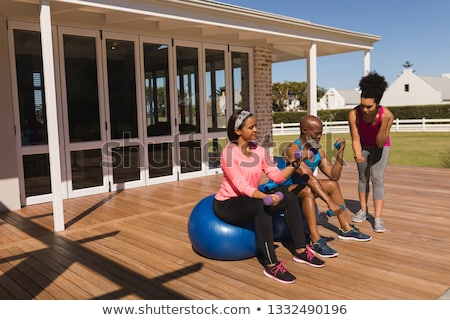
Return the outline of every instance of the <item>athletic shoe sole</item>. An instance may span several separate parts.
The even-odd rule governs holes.
[[[366,242],[371,240],[372,238],[372,237],[364,239],[361,239],[353,237],[347,237],[339,235],[338,234],[338,238],[342,240],[350,240],[362,242]]]
[[[334,253],[336,254],[328,255],[324,255],[311,248],[311,250],[313,250],[315,254],[323,258],[333,258],[338,256],[338,252]]]
[[[295,279],[291,281],[288,281],[280,279],[270,274],[264,270],[263,272],[265,276],[266,276],[270,278],[285,284],[289,284],[297,282],[296,281]]]
[[[306,264],[312,267],[319,268],[324,267],[325,265],[325,263],[321,265],[319,265],[313,264],[309,262],[298,258],[294,256],[293,255],[293,260],[298,263]]]

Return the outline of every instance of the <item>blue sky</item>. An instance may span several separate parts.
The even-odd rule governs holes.
[[[271,0],[220,0],[220,2],[301,19],[322,25],[375,35],[381,36],[381,40],[375,43],[371,55],[371,69],[385,76],[390,85],[401,73],[405,62],[410,60],[417,75],[440,76],[444,73],[450,73],[450,1],[444,0],[411,1],[399,0],[375,0],[371,1],[351,0]],[[333,87],[340,89],[349,89],[356,88],[363,72],[363,51],[359,52],[318,58],[318,85],[326,89]],[[273,64],[273,82],[295,81],[299,82],[306,81],[306,60]]]

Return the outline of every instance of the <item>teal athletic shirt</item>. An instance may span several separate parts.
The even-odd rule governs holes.
[[[269,192],[275,188],[281,186],[288,186],[294,184],[302,185],[306,185],[308,183],[295,171],[291,176],[286,179],[282,184],[278,184],[270,180],[266,183],[259,186],[258,189],[263,192]],[[318,149],[311,148],[312,149],[308,149],[313,153],[313,157],[312,161],[309,157],[304,162],[311,170],[313,173],[317,169],[322,159]],[[283,169],[288,165],[284,157],[280,157],[280,158],[277,162],[277,166],[279,169]],[[295,144],[297,144],[300,150],[304,150],[299,138],[294,141]]]

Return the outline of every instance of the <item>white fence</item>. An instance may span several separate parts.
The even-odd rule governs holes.
[[[424,119],[395,119],[390,132],[450,132],[450,119]],[[272,130],[274,136],[279,135],[291,135],[299,134],[299,123],[282,123],[278,124],[273,124]],[[324,122],[323,134],[330,133],[349,133],[348,121],[334,121],[330,122],[326,121]]]

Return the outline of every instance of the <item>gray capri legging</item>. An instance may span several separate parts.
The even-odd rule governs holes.
[[[368,193],[369,191],[370,179],[372,179],[373,193],[373,200],[384,200],[385,193],[384,188],[384,177],[385,169],[387,165],[389,156],[390,149],[389,145],[382,148],[372,147],[363,147],[362,154],[366,161],[357,164],[359,176],[358,186],[358,190],[360,193],[364,192]]]

